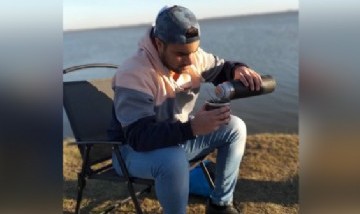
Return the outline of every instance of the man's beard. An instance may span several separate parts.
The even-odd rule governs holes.
[[[164,66],[168,68],[170,70],[174,72],[179,74],[183,73],[185,67],[177,67],[177,68],[170,66],[166,59],[165,54],[159,54],[159,57]]]

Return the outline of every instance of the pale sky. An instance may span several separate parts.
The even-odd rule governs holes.
[[[84,29],[104,27],[120,26],[147,23],[153,23],[158,12],[165,5],[171,6],[177,4],[189,8],[195,14],[198,19],[214,17],[219,17],[260,13],[264,13],[291,10],[298,10],[299,6],[298,0],[221,0],[189,0],[177,1],[173,0],[169,1],[159,0],[154,1],[146,0],[63,0],[63,30],[80,29]]]

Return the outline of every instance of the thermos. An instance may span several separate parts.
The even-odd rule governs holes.
[[[234,80],[225,82],[220,84],[216,86],[215,91],[215,93],[218,99],[223,100],[229,100],[247,97],[260,95],[269,93],[273,92],[276,86],[276,82],[274,78],[270,75],[261,75],[262,81],[261,86],[259,91],[253,90],[255,91],[251,91],[250,88],[246,87],[240,80]]]

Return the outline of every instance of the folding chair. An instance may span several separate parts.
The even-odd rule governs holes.
[[[82,158],[82,166],[81,170],[78,174],[77,201],[75,209],[75,214],[80,213],[80,207],[83,191],[86,185],[86,179],[93,179],[126,182],[128,190],[130,196],[120,202],[120,204],[132,199],[137,213],[142,213],[137,197],[144,193],[149,192],[154,184],[154,180],[138,178],[130,176],[128,172],[119,147],[124,142],[114,141],[108,141],[107,133],[110,123],[112,115],[113,99],[113,91],[111,87],[111,78],[103,79],[87,80],[63,82],[63,103],[65,111],[67,115],[78,147]],[[75,66],[63,70],[64,75],[71,72],[83,69],[94,68],[107,68],[116,69],[117,65],[109,64],[98,63]],[[193,163],[199,163],[205,174],[210,186],[214,189],[214,184],[206,167],[203,161],[205,157],[201,157],[196,160],[191,161],[189,165],[196,165]],[[112,151],[114,151],[124,176],[119,176],[115,171],[111,163]],[[133,184],[141,184],[146,186],[139,191],[135,192]],[[103,211],[107,213],[119,205],[114,205]],[[99,167],[99,164],[109,163],[103,166]]]

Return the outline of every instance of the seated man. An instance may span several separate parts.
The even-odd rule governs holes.
[[[211,82],[216,85],[225,81],[237,78],[252,90],[260,90],[261,76],[242,63],[226,61],[206,52],[199,47],[200,41],[200,28],[197,20],[192,12],[186,8],[179,6],[173,6],[160,11],[156,19],[156,24],[147,31],[139,43],[139,48],[135,55],[124,62],[119,68],[114,77],[113,86],[115,92],[114,103],[115,120],[121,123],[127,144],[121,148],[130,175],[143,178],[154,179],[157,198],[166,214],[186,213],[189,191],[189,160],[209,153],[217,149],[215,188],[212,192],[206,208],[206,213],[239,213],[232,205],[234,191],[238,176],[240,163],[244,153],[246,137],[246,127],[243,121],[239,118],[230,114],[229,106],[207,111],[202,107],[193,117],[189,117],[199,93],[201,82]],[[121,174],[120,167],[114,162],[117,172]]]

